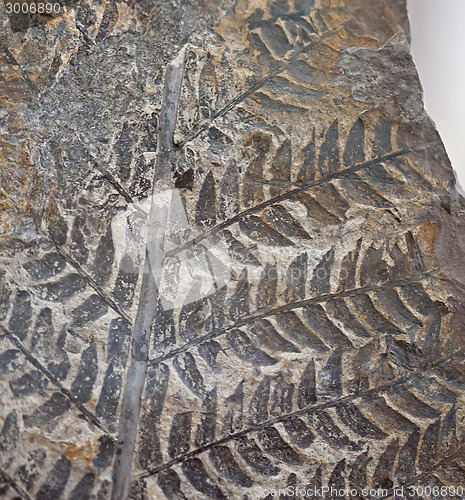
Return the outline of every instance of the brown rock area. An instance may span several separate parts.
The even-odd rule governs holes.
[[[0,497],[7,499],[238,499],[302,498],[462,498],[465,485],[464,405],[465,201],[456,190],[454,175],[438,133],[423,107],[420,82],[410,54],[406,0],[62,0],[58,13],[13,13],[7,3],[0,5],[0,401]]]

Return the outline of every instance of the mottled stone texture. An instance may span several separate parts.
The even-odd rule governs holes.
[[[12,499],[261,499],[277,488],[350,487],[364,497],[363,489],[408,486],[465,486],[464,401],[465,203],[455,189],[453,173],[438,134],[423,108],[419,80],[410,55],[405,0],[66,0],[60,14],[51,17],[8,14],[0,5],[1,74],[0,143],[0,332],[1,338],[0,497]],[[114,216],[161,189],[179,188],[190,224],[199,228],[195,244],[216,236],[226,239],[231,263],[231,280],[213,293],[176,309],[164,310],[149,275],[126,259],[116,259],[111,223]],[[187,245],[178,243],[166,258],[174,259]],[[421,493],[414,498],[440,498]]]

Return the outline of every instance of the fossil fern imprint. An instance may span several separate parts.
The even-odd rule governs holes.
[[[465,282],[460,262],[465,252],[463,202],[455,187],[453,173],[435,128],[424,111],[418,79],[409,51],[404,0],[244,0],[167,2],[78,0],[65,2],[60,15],[16,18],[0,6],[5,49],[5,112],[1,119],[2,144],[0,266],[1,399],[0,428],[0,494],[10,499],[261,499],[277,497],[279,491],[345,491],[344,498],[389,498],[402,487],[417,498],[460,497],[465,487],[463,293]]]

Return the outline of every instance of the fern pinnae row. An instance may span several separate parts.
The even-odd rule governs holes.
[[[15,335],[0,324],[0,328],[3,332],[22,353],[30,364],[36,367],[58,390],[61,393],[76,407],[79,412],[81,412],[86,419],[88,421],[104,432],[107,436],[111,436],[110,432],[106,429],[97,416],[94,414],[79,401],[77,399],[70,390],[66,389],[57,379],[40,361],[36,359]]]
[[[226,334],[230,331],[242,326],[246,325],[256,320],[265,318],[284,312],[310,305],[317,304],[333,300],[382,290],[388,288],[390,289],[420,282],[434,275],[434,270],[425,273],[420,277],[412,278],[404,280],[398,280],[384,283],[378,286],[372,286],[368,285],[361,287],[330,294],[324,294],[303,301],[286,304],[277,308],[273,308],[255,313],[239,319],[233,324],[229,326],[192,340],[164,355],[153,359],[148,362],[152,365],[156,365],[169,359],[173,358],[186,351],[205,342]]]
[[[58,253],[71,265],[89,286],[93,288],[103,301],[107,303],[111,308],[129,324],[132,325],[133,321],[113,299],[106,294],[103,290],[87,272],[73,259],[69,253],[65,250],[56,242],[52,240]]]
[[[454,358],[459,353],[464,353],[464,350],[459,350],[430,364],[426,367],[406,376],[398,378],[380,386],[363,392],[355,393],[322,403],[308,406],[287,414],[278,416],[224,437],[208,444],[190,451],[152,469],[146,471],[138,476],[139,480],[156,474],[186,460],[218,446],[222,445],[240,438],[253,432],[259,431],[292,418],[317,413],[324,410],[338,407],[355,400],[386,392],[396,387],[402,386],[413,380],[416,377],[424,375],[425,373]]]
[[[300,308],[310,305],[353,296],[370,292],[376,292],[388,288],[400,287],[409,284],[421,282],[424,279],[426,279],[434,274],[434,270],[430,270],[425,272],[421,277],[411,278],[403,280],[399,280],[389,281],[377,286],[369,285],[334,293],[323,294],[303,301],[286,304],[277,308],[271,309],[262,313],[246,319],[235,326],[241,326],[252,320],[264,318],[282,312]]]
[[[249,208],[222,222],[210,228],[206,231],[176,248],[166,252],[165,256],[168,258],[172,257],[183,251],[196,245],[201,241],[238,222],[248,216],[256,213],[268,207],[291,198],[295,195],[323,185],[333,180],[339,179],[348,173],[354,173],[361,170],[372,167],[380,163],[404,156],[412,152],[414,149],[402,149],[392,153],[355,165],[346,168],[334,173],[328,175],[316,181],[305,184],[285,193],[269,199],[259,204]]]
[[[290,65],[297,60],[302,52],[313,48],[317,46],[324,40],[335,33],[345,25],[351,19],[347,19],[333,28],[328,29],[319,36],[318,39],[302,45],[294,50],[290,57],[276,69],[258,81],[246,90],[242,92],[235,97],[228,103],[219,110],[213,114],[211,118],[198,126],[188,133],[187,136],[175,145],[176,149],[182,149],[185,145],[193,140],[210,127],[215,120],[225,115],[239,104],[249,97],[271,80],[285,70]]]
[[[309,16],[315,13],[328,12],[332,11],[339,12],[343,11],[342,7],[323,7],[320,9],[312,8],[307,11],[301,11],[283,15],[276,15],[266,19],[258,21],[250,22],[250,28],[254,29],[263,25],[269,24],[273,24],[277,21],[281,19],[288,20],[294,20],[299,19],[303,17]]]

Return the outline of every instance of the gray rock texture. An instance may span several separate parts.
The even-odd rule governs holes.
[[[321,487],[352,490],[343,498],[401,498],[398,487],[410,498],[458,498],[465,484],[464,403],[465,202],[456,191],[453,172],[434,126],[424,111],[419,80],[410,55],[405,0],[62,0],[58,14],[8,14],[8,4],[0,6],[1,75],[0,142],[0,333],[1,337],[0,496],[7,499],[276,499],[278,489],[305,489],[322,499]]]

